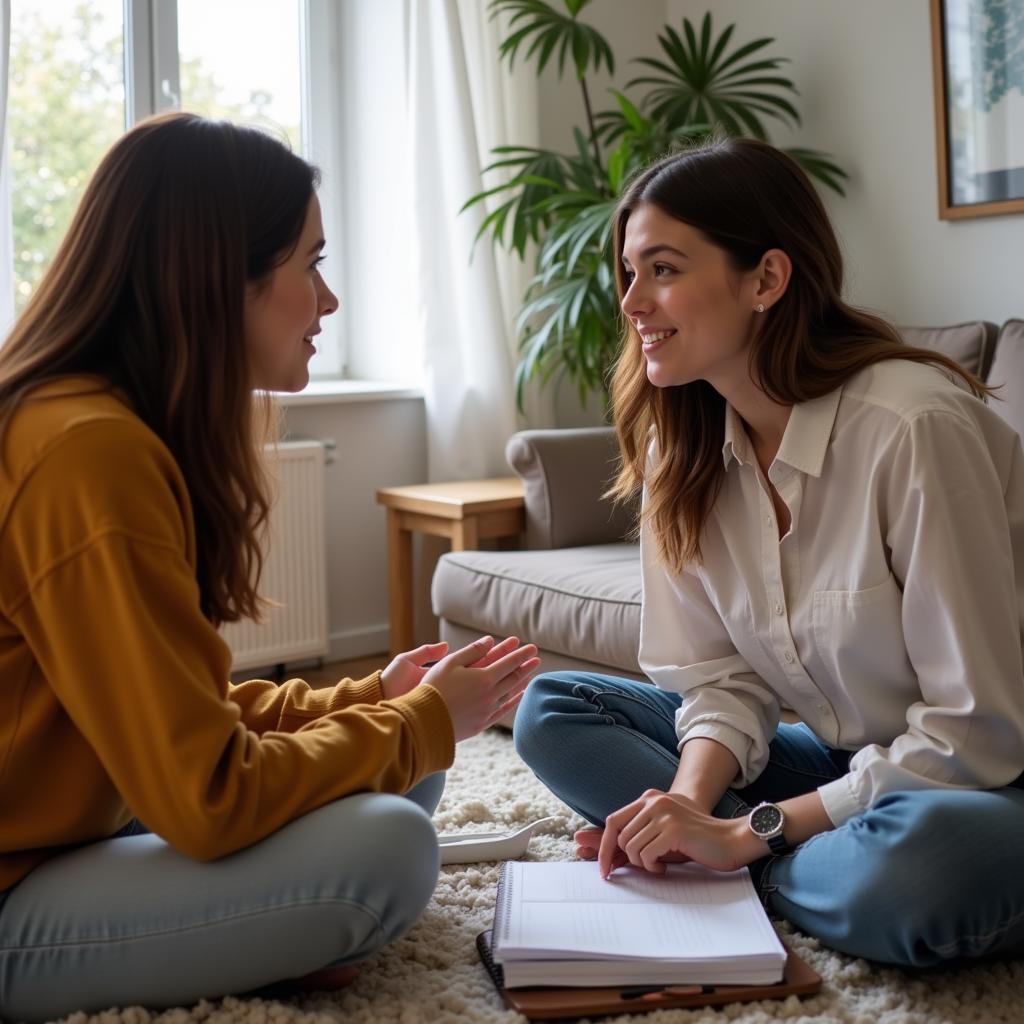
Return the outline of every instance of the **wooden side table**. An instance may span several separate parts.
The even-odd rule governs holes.
[[[376,500],[387,508],[391,657],[408,650],[413,646],[413,617],[414,597],[412,563],[412,535],[414,531],[450,539],[453,551],[477,549],[480,540],[492,538],[513,538],[525,530],[525,519],[522,483],[518,477],[394,487],[378,489]]]

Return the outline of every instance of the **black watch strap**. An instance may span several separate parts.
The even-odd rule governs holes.
[[[765,840],[773,855],[784,855],[790,853],[792,848],[781,833]]]

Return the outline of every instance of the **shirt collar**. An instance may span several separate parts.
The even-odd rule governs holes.
[[[725,427],[724,442],[722,451],[724,467],[728,470],[733,460],[742,465],[751,461],[750,447],[749,440],[742,422],[738,414],[732,406],[727,402],[725,406]]]
[[[842,391],[840,387],[819,398],[794,405],[775,459],[816,478],[821,474],[825,456],[834,426]],[[725,438],[722,451],[724,467],[728,470],[733,460],[741,464],[753,462],[753,455],[748,437],[740,417],[733,407],[726,403]]]

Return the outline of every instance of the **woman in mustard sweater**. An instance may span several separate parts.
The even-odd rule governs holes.
[[[532,646],[486,638],[449,655],[437,644],[401,656],[369,678],[315,691],[302,681],[228,683],[231,656],[216,626],[258,613],[259,533],[269,507],[260,465],[262,391],[297,391],[304,386],[320,320],[338,307],[319,270],[324,243],[314,169],[264,133],[182,113],[149,119],[123,136],[100,164],[50,270],[0,351],[0,920],[0,1016],[38,1021],[115,1005],[169,1006],[254,988],[359,961],[407,929],[424,909],[438,877],[438,848],[430,819],[457,741],[475,734],[514,707],[537,660]]]

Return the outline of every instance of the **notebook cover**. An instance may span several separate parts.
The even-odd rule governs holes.
[[[641,998],[623,998],[622,993],[630,987],[555,988],[547,987],[505,989],[502,966],[495,963],[491,955],[491,929],[477,935],[476,944],[481,960],[507,1005],[533,1021],[648,1012],[655,1010],[703,1006],[810,995],[820,991],[822,978],[789,948],[782,982],[770,985],[730,985],[704,986],[701,991],[682,994],[664,992],[648,992]],[[634,986],[639,989],[651,986]]]

